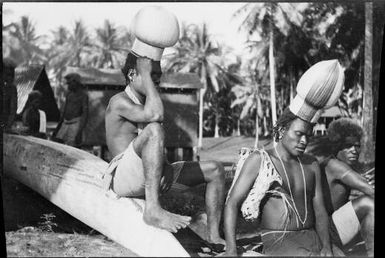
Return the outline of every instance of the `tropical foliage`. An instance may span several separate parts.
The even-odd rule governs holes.
[[[345,89],[338,103],[347,116],[353,117],[362,123],[364,98],[368,83],[364,81],[365,55],[365,27],[368,23],[368,15],[373,18],[372,37],[373,60],[369,61],[373,66],[372,97],[378,93],[378,79],[380,59],[378,54],[381,46],[385,12],[383,3],[375,2],[370,14],[365,3],[354,2],[340,2],[280,3],[276,2],[256,3],[249,2],[234,12],[234,17],[240,18],[239,30],[247,34],[243,53],[237,54],[223,42],[219,41],[211,32],[207,24],[182,24],[180,39],[169,55],[164,56],[163,69],[168,72],[190,72],[198,74],[204,86],[200,93],[200,124],[199,139],[205,136],[256,135],[256,144],[259,137],[269,136],[275,119],[288,105],[295,94],[295,86],[301,75],[313,64],[321,60],[338,58],[345,69]],[[36,25],[27,17],[21,17],[18,22],[3,25],[3,56],[12,58],[19,64],[27,64],[36,63],[45,64],[54,86],[60,85],[63,69],[68,66],[107,68],[116,68],[120,67],[133,41],[133,37],[126,28],[117,26],[106,19],[102,27],[90,30],[84,22],[79,20],[74,23],[72,28],[59,27],[49,35],[36,35]],[[61,94],[60,87],[57,87],[57,97]],[[374,107],[378,100],[373,98]]]

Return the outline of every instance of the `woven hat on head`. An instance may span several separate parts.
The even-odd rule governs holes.
[[[320,116],[323,109],[333,106],[337,101],[342,93],[344,82],[344,70],[336,59],[323,61],[317,63],[308,69],[301,77],[297,85],[297,94],[289,106],[290,111],[300,118],[311,123],[316,123]]]
[[[155,61],[160,61],[164,50],[164,48],[173,46],[179,40],[179,24],[175,15],[164,8],[159,6],[148,6],[139,10],[135,16],[131,25],[131,28],[136,38],[135,39],[131,51],[142,57],[147,57]]]

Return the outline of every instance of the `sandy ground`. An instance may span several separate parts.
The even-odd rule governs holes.
[[[3,176],[2,181],[3,214],[6,243],[6,252],[8,257],[23,256],[54,256],[58,257],[71,256],[104,257],[111,256],[137,256],[136,254],[114,242],[110,240],[57,207],[30,189],[10,178]]]

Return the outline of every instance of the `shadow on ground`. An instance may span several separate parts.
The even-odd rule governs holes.
[[[6,176],[1,176],[1,183],[3,206],[3,216],[6,242],[7,256],[28,256],[32,257],[43,256],[51,256],[55,257],[72,256],[102,257],[137,256],[132,252],[109,239],[86,225],[51,203],[32,190],[20,183]]]

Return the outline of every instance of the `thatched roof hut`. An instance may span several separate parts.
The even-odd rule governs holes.
[[[30,65],[26,66],[20,66],[16,67],[15,72],[15,84],[17,88],[18,101],[17,114],[20,115],[23,111],[25,107],[28,97],[29,93],[34,90],[38,90],[42,93],[43,97],[41,105],[41,109],[46,112],[47,121],[58,121],[60,117],[60,112],[57,105],[51,85],[44,67],[43,65]]]

